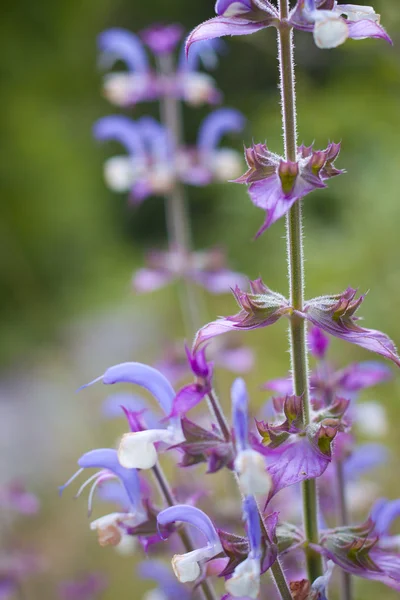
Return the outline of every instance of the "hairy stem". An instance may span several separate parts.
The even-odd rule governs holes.
[[[286,160],[295,162],[297,157],[296,105],[293,49],[294,49],[292,28],[286,23],[289,13],[289,0],[279,0],[280,17],[281,23],[278,34],[281,102],[282,108],[282,119]],[[286,224],[286,231],[288,262],[288,274],[291,306],[297,310],[302,310],[304,299],[304,266],[302,228],[302,203],[298,200],[288,213]],[[294,393],[303,398],[303,416],[306,425],[310,423],[310,404],[308,370],[308,357],[306,337],[306,321],[293,315],[290,322],[290,351]],[[307,542],[312,543],[318,543],[319,539],[318,524],[318,503],[316,481],[312,480],[303,481],[303,512],[304,526]],[[319,555],[308,549],[307,554],[307,567],[309,579],[313,581],[322,574],[322,561]]]
[[[158,486],[161,495],[168,506],[173,506],[177,504],[175,497],[162,468],[158,462],[152,469],[153,474]],[[218,597],[212,585],[208,579],[204,579],[199,586],[199,590],[201,593],[204,600],[218,600]],[[183,545],[186,552],[190,552],[196,549],[194,545],[190,535],[186,528],[181,527],[178,531]]]
[[[170,248],[188,255],[192,248],[192,239],[191,228],[184,185],[176,178],[172,191],[166,197],[165,207],[168,237]],[[202,312],[198,295],[192,283],[186,279],[180,284],[180,303],[186,334],[192,336],[200,327],[202,323],[201,314]],[[176,150],[183,144],[183,122],[180,102],[174,95],[164,95],[160,104],[162,124],[167,128],[171,135],[175,159],[176,161]],[[165,76],[171,76],[174,72],[174,67],[171,55],[161,55],[158,60],[160,72]]]
[[[349,524],[349,518],[348,509],[345,491],[345,481],[342,461],[338,460],[335,465],[336,471],[337,504],[338,508],[338,526],[344,526]],[[341,600],[352,600],[352,580],[351,575],[343,570],[341,570]]]

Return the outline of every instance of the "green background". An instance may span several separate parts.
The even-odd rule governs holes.
[[[132,271],[141,264],[146,247],[165,244],[163,204],[161,198],[152,198],[134,211],[127,206],[126,198],[107,191],[102,178],[102,163],[111,148],[101,148],[92,140],[91,129],[96,118],[116,112],[101,96],[101,76],[96,67],[96,34],[113,25],[139,30],[154,21],[183,23],[188,30],[213,14],[212,1],[135,3],[86,0],[43,2],[18,1],[5,7],[0,25],[1,87],[0,173],[2,194],[0,222],[0,363],[2,367],[0,406],[2,412],[0,482],[15,477],[24,478],[43,500],[40,518],[16,523],[15,530],[23,544],[36,545],[49,561],[45,573],[26,583],[26,600],[55,598],[57,581],[93,567],[108,571],[112,584],[104,598],[140,598],[131,559],[116,557],[112,551],[99,549],[87,528],[85,499],[72,503],[73,490],[59,501],[54,490],[74,471],[77,456],[95,445],[112,445],[122,426],[103,424],[97,410],[106,394],[102,388],[89,391],[84,399],[73,391],[111,364],[127,359],[155,360],[162,339],[183,335],[174,287],[146,298],[135,298],[128,287]],[[329,189],[314,193],[305,200],[305,241],[307,296],[336,293],[350,285],[370,293],[361,311],[367,325],[388,332],[395,341],[400,341],[399,315],[400,279],[398,252],[400,213],[400,59],[398,50],[400,14],[397,0],[382,0],[374,4],[396,45],[372,40],[348,43],[333,51],[318,51],[309,34],[296,34],[296,47],[299,140],[323,148],[329,140],[343,142],[338,164],[347,174],[330,182]],[[270,288],[286,293],[284,222],[280,221],[257,241],[252,241],[264,214],[251,204],[243,186],[228,184],[188,190],[196,248],[224,244],[232,267],[254,278],[261,275]],[[243,141],[267,141],[272,151],[282,152],[275,38],[273,29],[252,36],[230,39],[216,75],[227,105],[241,109],[249,120]],[[284,324],[247,335],[245,340],[258,351],[257,369],[248,379],[255,408],[267,398],[258,387],[263,380],[284,374],[288,366]],[[399,450],[398,424],[398,380],[364,396],[384,402],[390,418],[393,461],[376,477],[388,497],[398,496],[397,457]],[[338,365],[372,357],[360,349],[334,341],[332,351]],[[210,318],[236,311],[232,297],[206,298]],[[187,138],[193,141],[198,125],[209,109],[184,109]],[[381,592],[389,600],[398,595],[374,583],[359,586],[358,600],[371,599]],[[221,374],[220,391],[226,406],[232,375]],[[156,106],[140,105],[134,115],[156,113]],[[241,150],[242,137],[229,141]]]

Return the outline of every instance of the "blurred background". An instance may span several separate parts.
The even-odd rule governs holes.
[[[15,521],[12,531],[24,548],[33,548],[43,556],[44,569],[24,584],[21,600],[56,599],[58,582],[91,570],[103,570],[111,582],[103,598],[142,598],[135,576],[132,557],[118,557],[110,548],[100,549],[88,526],[85,498],[72,502],[73,489],[59,499],[56,488],[75,472],[77,458],[92,447],[113,445],[125,425],[102,421],[100,407],[108,392],[100,386],[78,395],[74,391],[113,364],[128,360],[157,361],[163,341],[184,335],[174,286],[148,296],[136,297],[129,286],[133,270],[142,264],[145,249],[166,244],[162,198],[151,198],[136,210],[128,206],[125,196],[108,191],[103,181],[102,166],[111,149],[97,145],[91,136],[94,120],[117,111],[101,96],[101,75],[97,68],[96,35],[114,25],[137,31],[154,22],[181,22],[187,30],[213,15],[213,1],[154,0],[150,3],[128,3],[123,0],[32,2],[21,0],[7,5],[0,24],[1,86],[1,115],[0,318],[0,484],[19,479],[41,499],[40,515]],[[329,140],[343,142],[337,166],[348,173],[330,182],[329,189],[314,193],[305,200],[305,242],[308,297],[339,292],[349,285],[370,292],[361,312],[368,326],[383,330],[399,343],[400,268],[398,258],[400,211],[400,15],[398,0],[376,0],[374,7],[395,43],[393,48],[381,41],[349,42],[335,51],[319,51],[308,34],[296,33],[299,140],[323,149]],[[287,293],[283,219],[257,241],[252,240],[263,219],[263,213],[252,205],[243,187],[227,183],[187,189],[196,248],[220,245],[226,247],[231,267],[253,278],[261,276],[272,289]],[[276,42],[272,29],[251,36],[229,39],[215,77],[224,95],[224,104],[241,110],[248,119],[246,132],[228,141],[240,151],[243,143],[267,140],[272,151],[282,152],[277,83]],[[257,351],[257,367],[247,378],[255,410],[268,398],[259,385],[267,379],[284,375],[289,367],[284,323],[273,328],[247,334],[245,341]],[[366,400],[378,398],[386,407],[391,428],[386,440],[393,455],[385,470],[373,474],[384,495],[395,499],[399,494],[398,478],[393,476],[400,447],[398,432],[400,378],[364,395]],[[333,341],[331,355],[338,366],[372,357],[361,349]],[[205,296],[209,317],[234,313],[236,306],[230,294],[219,297]],[[186,138],[193,141],[199,124],[210,108],[184,108]],[[359,584],[356,598],[371,599],[382,592],[388,600],[398,595],[377,583]],[[227,407],[233,375],[223,372],[218,382],[222,401]],[[157,106],[143,103],[134,110],[134,115],[157,114]]]

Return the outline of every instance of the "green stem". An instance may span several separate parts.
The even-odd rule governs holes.
[[[289,0],[279,0],[279,5],[281,23],[278,34],[281,101],[285,149],[285,160],[295,162],[297,158],[296,105],[294,67],[293,52],[294,48],[292,28],[286,23],[289,13]],[[289,212],[286,222],[286,230],[288,265],[288,274],[291,306],[300,312],[303,308],[304,296],[304,266],[302,228],[302,203],[298,200]],[[310,424],[310,402],[308,368],[308,355],[306,337],[306,324],[305,320],[293,315],[290,321],[290,351],[294,393],[303,398],[303,417],[306,425]],[[303,514],[305,534],[307,543],[319,543],[318,520],[318,503],[316,481],[312,480],[303,481]],[[309,580],[313,581],[322,574],[322,560],[320,556],[308,548],[306,557]]]
[[[182,252],[187,256],[192,249],[192,234],[184,185],[176,178],[172,191],[166,197],[165,207],[168,237],[170,248]],[[192,337],[202,324],[202,308],[199,301],[199,297],[192,283],[185,278],[180,284],[179,292],[180,296],[181,311],[183,316],[186,334]],[[174,152],[183,144],[183,133],[181,107],[179,100],[172,95],[164,95],[160,104],[161,114],[161,121],[168,130],[172,138]],[[163,55],[159,57],[158,67],[160,72],[165,76],[170,76],[174,71],[172,55]]]
[[[162,468],[159,463],[157,463],[152,469],[154,477],[158,485],[160,493],[165,502],[168,506],[173,506],[177,504],[175,497]],[[208,579],[204,579],[201,583],[199,587],[202,595],[205,600],[218,600],[218,597],[212,585]],[[180,527],[178,530],[182,543],[186,552],[190,552],[194,550],[195,546],[188,531],[184,528]]]

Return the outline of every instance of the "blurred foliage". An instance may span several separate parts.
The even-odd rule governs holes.
[[[165,238],[162,203],[160,198],[150,199],[136,212],[128,208],[124,197],[114,195],[105,188],[102,178],[102,162],[111,150],[98,148],[90,136],[93,122],[101,116],[115,112],[100,95],[101,79],[96,67],[96,35],[109,26],[123,26],[136,31],[154,21],[183,23],[189,29],[213,14],[213,1],[188,3],[180,0],[137,3],[85,0],[31,3],[24,0],[6,5],[0,27],[1,83],[1,137],[0,176],[2,180],[0,278],[0,362],[9,365],[29,351],[52,347],[62,326],[81,315],[95,312],[123,297],[131,302],[132,312],[141,311],[148,300],[130,298],[127,283],[133,268],[140,263],[144,248],[153,243],[162,245]],[[400,293],[398,250],[400,214],[400,63],[397,45],[392,48],[380,41],[350,42],[335,51],[318,51],[307,34],[296,34],[299,140],[324,148],[329,140],[342,140],[343,149],[337,164],[349,174],[330,182],[329,189],[314,193],[305,200],[307,295],[340,291],[349,285],[371,291],[362,309],[367,324],[386,331],[400,341],[400,324],[397,315]],[[231,265],[253,278],[260,275],[273,289],[286,290],[284,225],[281,221],[257,241],[251,241],[263,218],[262,212],[251,205],[243,186],[228,184],[188,190],[197,247],[223,243],[227,247]],[[266,140],[273,151],[282,151],[276,65],[276,47],[273,30],[229,41],[216,76],[228,105],[241,109],[248,118],[245,142]],[[81,566],[117,568],[117,558],[96,548],[91,537],[75,550],[80,536],[68,523],[76,517],[77,507],[63,503],[62,509],[49,498],[40,527],[43,549],[57,553],[54,538],[67,540],[68,551],[58,548],[58,570],[65,573]],[[259,369],[250,380],[256,402],[261,403],[260,381],[285,372],[287,360],[283,325],[268,332],[255,332],[251,340],[259,353]],[[395,42],[400,42],[400,15],[398,0],[381,0],[374,5]],[[187,137],[194,140],[196,129],[207,110],[184,109]],[[171,291],[150,303],[151,309],[165,316],[174,314],[174,295]],[[210,315],[230,313],[235,307],[232,298],[207,299]],[[397,400],[399,385],[386,386],[385,398],[393,421],[400,416]],[[113,589],[108,597],[118,596],[131,579],[132,569],[124,563],[117,572],[121,587]],[[365,358],[365,352],[334,343],[341,361]],[[376,597],[369,589],[384,591],[374,584],[360,588],[363,600]],[[398,494],[398,485],[387,476],[387,493]],[[53,597],[44,583],[34,598]],[[134,114],[156,113],[156,107],[139,106]],[[394,432],[391,443],[395,453],[400,451],[400,443]],[[79,455],[72,447],[65,473],[71,470],[70,457]],[[228,377],[222,376],[221,390],[228,390]],[[79,526],[84,523],[84,507],[80,509]],[[182,326],[174,318],[174,334]],[[398,596],[385,590],[385,599]],[[158,342],[155,338],[151,352],[155,354]],[[58,573],[53,571],[50,579],[57,580]],[[232,142],[240,149],[241,139]]]

